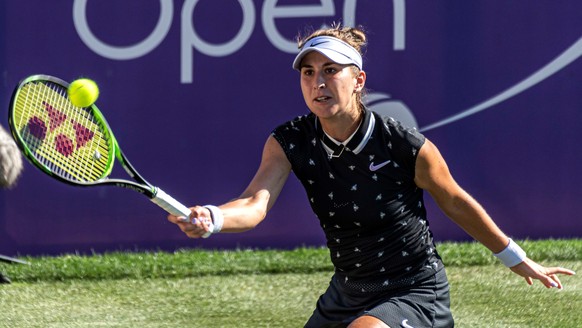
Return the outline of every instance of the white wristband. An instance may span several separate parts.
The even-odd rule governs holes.
[[[204,207],[209,210],[214,226],[212,233],[217,233],[221,231],[224,221],[224,217],[221,209],[216,206],[210,205],[206,205],[202,207]]]
[[[527,256],[525,251],[511,239],[509,239],[509,244],[504,250],[497,254],[493,254],[507,267],[512,267],[517,265],[525,260]]]

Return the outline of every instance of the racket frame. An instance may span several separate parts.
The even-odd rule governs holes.
[[[102,113],[94,103],[87,107],[92,113],[102,127],[103,131],[109,138],[107,138],[110,148],[114,150],[108,153],[108,166],[101,178],[92,182],[74,181],[66,178],[58,174],[38,161],[33,153],[18,132],[14,121],[13,112],[15,102],[19,95],[23,86],[32,82],[50,82],[68,89],[69,83],[56,77],[48,75],[34,75],[28,77],[20,82],[14,92],[10,103],[9,116],[8,120],[11,132],[18,146],[27,159],[34,165],[50,176],[62,182],[72,185],[87,187],[103,185],[113,185],[133,190],[143,194],[151,198],[155,197],[155,187],[142,177],[128,160],[121,150],[109,124]],[[123,179],[113,179],[108,177],[112,172],[114,165],[114,158],[118,160],[128,175],[137,181],[135,182]]]
[[[87,182],[70,180],[56,173],[37,160],[31,149],[28,147],[18,131],[14,121],[14,107],[20,93],[25,85],[34,82],[47,82],[55,84],[67,89],[70,84],[62,79],[53,76],[41,74],[37,74],[28,77],[19,82],[12,95],[10,103],[8,121],[11,132],[19,148],[29,162],[46,174],[60,181],[73,186],[88,187],[112,185],[126,189],[130,189],[145,195],[153,202],[170,213],[179,216],[183,216],[187,220],[190,213],[190,209],[183,205],[159,188],[153,185],[140,175],[121,150],[115,137],[107,121],[104,116],[95,104],[85,107],[90,110],[101,126],[103,131],[108,137],[108,146],[114,150],[108,153],[108,166],[100,178],[95,181]],[[114,166],[115,159],[117,159],[125,171],[134,181],[123,179],[109,178]],[[214,226],[212,222],[206,222],[211,230],[202,237],[207,237],[212,233]]]

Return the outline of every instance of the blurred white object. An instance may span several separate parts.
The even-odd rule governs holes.
[[[7,188],[13,187],[18,179],[23,168],[22,158],[19,150],[16,144],[10,134],[0,126],[0,187]]]

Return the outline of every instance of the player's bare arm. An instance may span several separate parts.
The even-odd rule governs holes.
[[[498,227],[478,202],[459,186],[453,178],[444,159],[434,144],[427,140],[421,149],[417,158],[415,182],[421,188],[428,191],[443,212],[470,235],[496,254],[504,250],[509,244],[509,239]],[[554,287],[563,288],[557,274],[573,275],[573,271],[558,267],[544,267],[525,257],[523,262],[511,267],[511,270],[525,278],[528,284],[532,285],[533,279],[537,279],[549,288]]]
[[[224,232],[239,232],[252,229],[262,221],[277,199],[288,177],[291,170],[291,165],[279,143],[270,135],[264,147],[260,166],[251,182],[239,198],[220,206],[225,218],[223,229]]]
[[[478,202],[459,186],[453,178],[444,159],[434,144],[427,139],[425,143],[421,148],[417,159],[415,182],[421,188],[428,191],[443,212],[470,235],[482,243],[493,252],[497,253],[503,250],[508,243],[508,239],[505,235],[497,226]]]
[[[269,136],[264,147],[261,163],[254,177],[243,193],[237,198],[220,206],[224,221],[221,232],[243,232],[254,228],[262,221],[278,197],[291,171],[291,166],[281,147],[273,137]],[[170,215],[168,220],[180,226],[183,232],[191,238],[200,238],[209,228],[204,224],[205,220],[194,220],[194,223],[181,221],[177,217]],[[191,218],[210,218],[210,213],[208,209],[202,206],[191,207],[192,213]]]

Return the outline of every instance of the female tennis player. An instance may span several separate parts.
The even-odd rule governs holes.
[[[277,127],[267,139],[258,171],[246,189],[239,198],[217,207],[212,205],[192,207],[191,222],[171,215],[167,218],[178,226],[188,237],[199,238],[210,229],[201,219],[213,218],[215,226],[212,232],[242,232],[253,228],[263,220],[279,195],[292,170],[305,188],[309,202],[325,233],[335,271],[328,288],[320,297],[313,313],[304,327],[453,327],[454,323],[450,309],[449,286],[443,264],[433,242],[423,198],[424,190],[431,195],[445,214],[530,284],[536,279],[549,288],[563,288],[557,274],[575,274],[570,270],[557,267],[544,267],[528,259],[524,251],[501,231],[478,203],[456,183],[436,146],[414,129],[410,129],[391,119],[386,120],[363,106],[362,99],[366,78],[361,54],[367,38],[361,29],[336,26],[316,31],[299,42],[299,50],[292,67],[299,71],[302,94],[310,113],[296,118]]]

